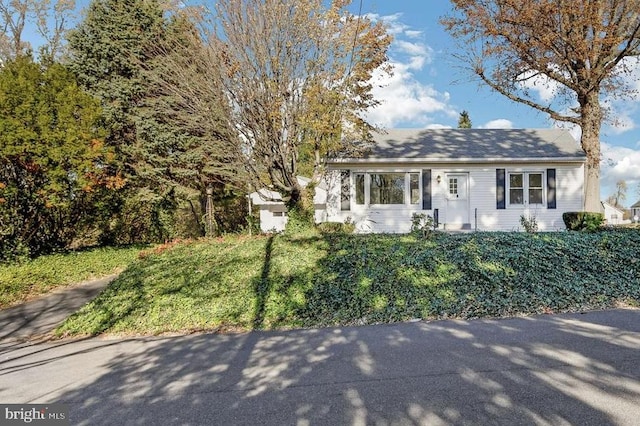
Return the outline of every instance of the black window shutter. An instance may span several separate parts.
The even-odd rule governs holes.
[[[506,199],[505,195],[506,187],[506,182],[505,177],[506,173],[505,169],[496,169],[496,209],[506,209]]]
[[[547,169],[547,209],[557,209],[556,200],[556,169]]]
[[[422,210],[432,210],[432,204],[431,181],[431,169],[423,169],[422,172]]]

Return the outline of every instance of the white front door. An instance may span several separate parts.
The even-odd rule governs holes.
[[[446,175],[446,197],[447,201],[446,220],[446,225],[458,225],[469,224],[469,177],[468,173],[450,173]]]

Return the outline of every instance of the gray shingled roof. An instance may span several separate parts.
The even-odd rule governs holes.
[[[584,152],[568,131],[559,129],[390,129],[384,134],[374,134],[375,144],[368,153],[363,154],[361,161],[371,160],[400,159],[419,161],[430,160],[440,161],[445,160],[539,159],[580,160],[586,158]]]
[[[637,202],[631,206],[629,207],[632,208],[640,208],[640,201]]]

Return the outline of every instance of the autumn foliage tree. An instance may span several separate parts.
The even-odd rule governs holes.
[[[224,110],[224,119],[228,121],[230,151],[244,157],[243,167],[253,188],[268,186],[279,192],[289,208],[291,220],[299,212],[304,221],[311,221],[313,188],[322,175],[325,157],[347,152],[354,154],[370,140],[372,127],[363,119],[363,113],[378,102],[371,95],[373,71],[386,63],[386,52],[391,40],[382,24],[347,12],[350,1],[336,0],[329,3],[321,0],[290,1],[286,0],[222,0],[217,2],[215,14],[199,21],[200,32],[194,37],[188,51],[194,60],[165,62],[165,88],[188,104],[191,119],[209,122],[214,111]],[[298,182],[297,177],[305,160],[311,162],[312,181],[307,190]]]
[[[441,20],[448,31],[462,42],[464,54],[458,56],[480,80],[504,96],[548,114],[552,119],[581,126],[581,144],[587,156],[585,179],[585,210],[600,211],[600,131],[603,121],[610,117],[602,102],[604,96],[622,96],[632,92],[631,82],[626,78],[633,65],[639,63],[631,58],[640,54],[640,0],[452,0],[454,12]],[[553,92],[553,100],[541,100],[533,94],[534,87],[543,87]]]
[[[65,247],[84,229],[82,224],[89,224],[94,216],[97,196],[109,187],[117,184],[101,173],[102,167],[110,161],[109,150],[104,147],[97,124],[100,112],[98,102],[79,88],[72,73],[60,64],[40,65],[27,56],[19,56],[15,59],[7,61],[0,71],[0,261],[21,255],[34,255]]]

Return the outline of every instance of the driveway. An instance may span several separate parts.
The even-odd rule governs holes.
[[[111,275],[103,278],[84,282],[74,286],[63,288],[41,296],[28,302],[9,308],[0,310],[0,345],[2,341],[30,340],[45,337],[61,322],[99,294],[105,287],[115,279],[118,275]]]
[[[430,425],[468,424],[473,425],[637,425],[640,418],[640,310],[624,309],[598,312],[496,320],[418,322],[388,325],[219,335],[207,334],[173,337],[116,340],[96,339],[29,344],[15,341],[0,343],[0,401],[7,403],[67,403],[72,424],[93,425],[111,424],[262,425],[363,425],[367,424]]]

